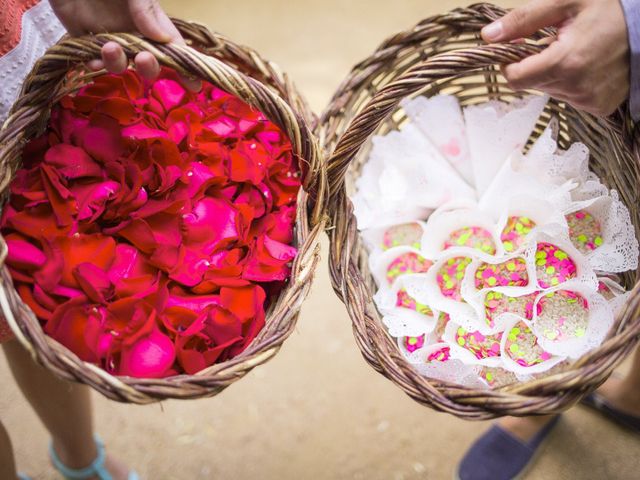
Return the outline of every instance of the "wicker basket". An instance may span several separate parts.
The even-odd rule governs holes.
[[[415,400],[427,406],[465,418],[480,420],[505,415],[547,414],[564,410],[602,383],[616,366],[629,354],[640,338],[640,286],[634,289],[624,312],[617,319],[605,343],[565,369],[542,378],[493,390],[479,390],[430,379],[420,375],[405,359],[383,325],[372,299],[376,287],[367,263],[367,253],[360,239],[348,194],[353,192],[353,184],[366,160],[372,133],[383,134],[398,127],[407,119],[397,105],[405,97],[446,93],[455,95],[463,106],[495,99],[509,101],[519,95],[508,88],[500,74],[499,65],[519,60],[541,49],[535,44],[553,31],[541,31],[525,44],[485,45],[479,35],[481,27],[506,13],[503,9],[487,4],[478,4],[424,20],[414,27],[389,38],[368,58],[356,65],[341,85],[322,116],[319,131],[322,143],[330,154],[327,170],[330,191],[329,212],[331,220],[330,272],[334,288],[346,306],[352,320],[356,341],[368,363],[376,370],[390,379]],[[640,175],[638,134],[625,111],[621,110],[609,119],[597,118],[559,102],[550,101],[532,136],[533,140],[542,132],[551,115],[560,119],[559,143],[565,149],[573,141],[583,141],[591,151],[590,167],[609,187],[617,189],[624,203],[628,206],[638,234],[640,223],[638,196]],[[633,287],[638,273],[624,276],[625,287]]]
[[[0,304],[9,324],[19,340],[43,366],[63,378],[87,384],[106,396],[117,401],[145,404],[168,398],[197,398],[215,395],[273,356],[294,329],[300,307],[309,290],[319,258],[319,240],[324,230],[326,175],[317,141],[310,130],[315,118],[286,76],[252,49],[234,43],[223,36],[212,33],[202,25],[176,20],[176,24],[187,41],[193,48],[152,43],[131,34],[101,34],[79,38],[65,38],[46,52],[25,81],[22,92],[0,134],[0,190],[6,198],[8,184],[19,167],[22,148],[27,141],[42,132],[45,127],[53,101],[91,80],[93,74],[69,75],[85,62],[99,56],[102,45],[109,41],[119,42],[130,59],[140,51],[151,51],[162,65],[170,67],[183,74],[206,80],[259,109],[289,136],[295,155],[304,166],[303,188],[299,194],[295,238],[298,254],[292,268],[291,279],[267,313],[266,325],[246,350],[232,359],[212,366],[194,375],[181,375],[159,379],[144,379],[112,376],[94,365],[84,362],[62,345],[44,334],[39,322],[29,308],[24,305],[14,288],[7,269],[3,267],[0,279]],[[7,248],[5,242],[0,240],[1,259],[5,259]]]

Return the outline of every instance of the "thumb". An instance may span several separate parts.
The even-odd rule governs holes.
[[[185,44],[184,40],[175,26],[165,12],[161,8],[156,0],[129,0],[129,10],[133,23],[140,33],[152,40],[165,43],[176,42],[174,43]]]
[[[534,0],[529,3],[521,7],[512,10],[500,19],[484,27],[481,33],[484,40],[489,43],[504,42],[526,37],[545,27],[555,26],[561,23],[572,15],[572,8],[567,0]]]

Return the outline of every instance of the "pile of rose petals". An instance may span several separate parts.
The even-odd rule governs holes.
[[[41,321],[44,331],[84,359],[116,375],[155,378],[184,373],[191,374],[241,353],[264,326],[267,305],[288,280],[296,249],[292,246],[297,196],[300,186],[300,169],[285,135],[259,111],[207,82],[197,94],[184,89],[173,71],[164,70],[158,79],[150,83],[131,70],[119,75],[104,75],[54,106],[46,132],[25,146],[22,166],[11,185],[10,198],[2,213],[2,232],[9,248],[7,263],[19,295]]]

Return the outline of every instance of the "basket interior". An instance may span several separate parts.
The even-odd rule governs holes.
[[[579,111],[565,103],[550,98],[525,147],[526,151],[544,130],[552,118],[556,118],[559,124],[558,145],[565,150],[574,142],[583,142],[590,150],[589,168],[609,187],[618,191],[622,200],[629,209],[636,231],[636,236],[640,239],[640,220],[635,186],[638,178],[637,169],[629,146],[622,143],[622,137],[612,124]],[[483,44],[478,35],[464,33],[453,37],[439,36],[421,44],[419,53],[412,47],[400,52],[394,59],[384,63],[384,69],[374,75],[367,86],[353,91],[348,103],[341,111],[344,123],[349,124],[357,112],[378,90],[394,80],[414,64],[435,54]],[[509,102],[526,94],[541,94],[535,91],[517,92],[509,88],[497,65],[431,83],[408,98],[446,94],[457,96],[462,107],[492,100]],[[370,137],[352,161],[345,177],[346,194],[350,197],[355,191],[355,182],[368,158],[372,143]],[[367,252],[359,235],[352,251],[358,253],[357,264],[360,275],[371,295],[376,292],[377,286],[370,271]],[[406,113],[399,107],[375,130],[374,135],[382,135],[401,128],[407,121]],[[638,278],[638,272],[626,272],[621,275],[625,288],[631,289]],[[381,314],[371,301],[373,307],[370,312],[379,328],[386,332]],[[390,344],[396,342],[386,333]],[[566,367],[553,370],[558,372]]]

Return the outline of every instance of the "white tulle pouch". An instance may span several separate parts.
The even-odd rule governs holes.
[[[505,198],[502,204],[493,205],[490,209],[493,216],[498,218],[497,229],[503,254],[509,255],[523,250],[532,239],[531,233],[534,229],[547,228],[551,225],[556,225],[562,228],[568,226],[563,212],[557,210],[554,205],[544,198],[518,194]]]
[[[578,142],[572,144],[567,151],[558,149],[556,140],[557,120],[553,119],[541,135],[532,146],[527,154],[518,161],[516,169],[544,183],[560,185],[570,180],[583,184],[591,176],[588,168],[589,152],[587,146]]]
[[[461,254],[481,254],[485,256],[491,256],[502,253],[500,240],[496,233],[496,221],[491,216],[477,209],[455,209],[443,211],[439,210],[429,218],[424,227],[424,232],[421,243],[421,249],[423,253],[431,258],[435,258],[446,250],[454,248]]]
[[[412,212],[421,209],[433,209],[455,198],[475,198],[475,192],[457,173],[434,146],[415,125],[407,124],[399,131],[393,131],[383,136],[373,137],[372,147],[367,164],[364,165],[362,174],[356,183],[357,191],[353,198],[354,204],[360,201],[360,196],[370,204],[378,207],[378,211],[370,212],[372,217],[393,208],[404,206],[405,210]],[[388,219],[367,218],[368,222],[361,222],[358,217],[360,229],[388,225]],[[412,217],[402,216],[403,221],[420,219],[425,217]]]
[[[501,353],[500,349],[503,332],[485,335],[478,331],[464,328],[452,320],[447,325],[445,329],[444,338],[445,343],[451,346],[451,356],[469,365],[478,365],[483,366],[498,367],[502,365],[502,361],[500,357]]]
[[[477,191],[481,194],[486,190],[508,157],[515,151],[521,151],[525,145],[536,122],[548,100],[547,96],[527,96],[522,99],[509,103],[492,101],[464,108],[464,117],[474,176],[474,183]]]
[[[472,257],[466,255],[457,248],[453,248],[444,252],[440,257],[426,273],[407,278],[404,284],[407,291],[412,297],[438,311],[447,313],[456,323],[472,328],[477,323],[476,313],[472,307],[463,300],[461,288],[467,269],[473,261]]]
[[[617,192],[612,191],[608,194],[574,202],[565,212],[571,241],[586,257],[593,269],[604,272],[621,272],[638,269],[638,242],[635,236],[635,230],[628,209],[618,198]],[[578,191],[575,197],[579,197],[582,192]]]
[[[423,256],[420,251],[409,246],[397,246],[376,254],[369,254],[369,264],[371,272],[377,284],[380,289],[387,289],[392,288],[394,284],[401,276],[426,273],[433,264],[433,261]]]
[[[424,376],[434,379],[463,385],[472,388],[484,388],[485,386],[478,374],[478,368],[464,363],[456,359],[451,357],[451,349],[449,345],[444,343],[438,343],[426,345],[419,349],[409,353],[404,347],[404,343],[400,342],[399,347],[403,352],[410,363]]]
[[[376,228],[372,228],[361,231],[361,235],[367,248],[371,255],[378,255],[385,251],[395,247],[407,246],[420,251],[424,231],[425,223],[420,221],[411,221],[413,222],[401,223],[385,227]]]
[[[383,321],[390,334],[395,337],[417,337],[424,334],[429,334],[435,330],[439,313],[426,304],[420,302],[410,295],[405,286],[411,275],[405,275],[398,278],[391,288],[380,288],[373,298],[379,310],[383,315]]]
[[[614,317],[614,311],[603,296],[588,289],[584,285],[571,280],[561,287],[548,290],[538,296],[533,311],[533,318],[530,324],[530,328],[537,337],[539,345],[546,351],[554,355],[563,356],[576,359],[602,342],[613,323]]]
[[[549,370],[561,362],[565,361],[565,357],[554,355],[547,351],[539,344],[538,339],[526,322],[520,319],[514,318],[512,322],[506,328],[501,338],[501,358],[503,368],[517,375],[527,375],[538,374]]]
[[[464,120],[457,98],[450,95],[439,95],[430,98],[424,97],[417,97],[413,99],[406,99],[401,102],[402,107],[410,119],[433,144],[469,186],[474,186],[474,179]]]
[[[402,171],[395,166],[386,166],[382,157],[372,158],[362,167],[361,175],[356,182],[356,192],[351,198],[359,230],[374,228],[379,228],[426,218],[431,213],[432,209],[406,202],[405,199],[408,186],[407,182]]]
[[[479,199],[478,208],[487,212],[494,212],[502,206],[510,197],[523,196],[544,200],[555,206],[556,210],[562,211],[568,208],[572,202],[571,191],[578,186],[577,181],[569,180],[558,185],[554,183],[548,183],[520,169],[523,156],[519,151],[513,151],[509,157],[502,164]]]

